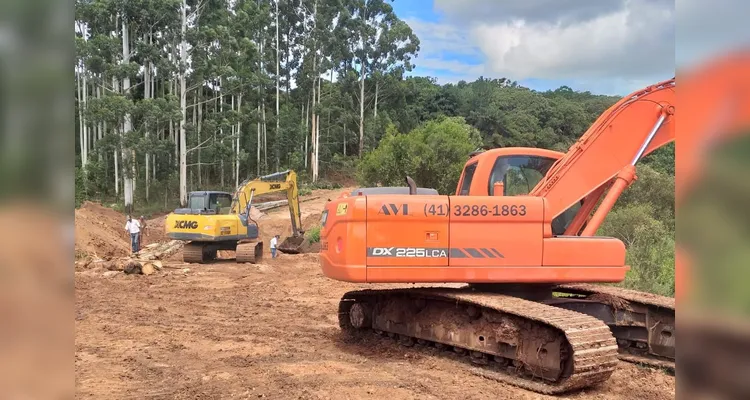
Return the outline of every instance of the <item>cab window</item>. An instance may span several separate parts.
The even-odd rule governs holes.
[[[544,177],[556,160],[552,158],[534,156],[508,156],[498,157],[494,165],[490,176],[488,192],[490,196],[494,195],[494,182],[503,182],[504,186],[504,191],[503,195],[508,196],[527,195]],[[579,210],[582,202],[578,202],[554,219],[551,224],[553,235],[562,235],[565,231]]]
[[[189,199],[189,208],[195,210],[201,210],[205,208],[205,196],[200,194],[194,194],[196,195],[191,195]]]
[[[231,195],[223,193],[210,194],[210,202],[209,209],[213,210],[218,214],[228,214],[231,206],[232,199]]]
[[[464,196],[469,195],[472,180],[477,166],[477,162],[469,165],[464,169],[463,180],[462,178],[461,188],[458,194]]]
[[[494,195],[494,184],[501,181],[504,185],[504,191],[503,195],[507,196],[524,195],[528,194],[547,173],[555,160],[551,158],[534,156],[519,156],[506,156],[498,157],[493,167],[490,177],[488,191],[490,196]]]

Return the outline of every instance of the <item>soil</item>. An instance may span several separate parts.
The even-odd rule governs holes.
[[[75,249],[77,258],[109,259],[128,255],[130,251],[129,237],[124,228],[126,223],[126,216],[114,210],[92,202],[85,202],[79,209],[75,210]]]
[[[131,275],[95,268],[75,272],[76,304],[76,343],[75,362],[77,398],[221,399],[225,398],[312,399],[482,399],[489,398],[529,399],[550,398],[473,374],[472,366],[454,357],[401,346],[391,339],[374,336],[363,341],[342,338],[337,320],[338,299],[347,291],[368,286],[330,280],[321,273],[316,253],[292,255],[281,254],[274,260],[267,256],[261,265],[237,264],[230,259],[207,265],[183,264],[179,253],[153,275]],[[675,397],[675,378],[662,372],[621,362],[618,371],[603,386],[559,397],[579,399],[666,399]],[[76,215],[76,247],[101,255],[128,249],[121,215],[104,207],[86,204]],[[286,207],[270,210],[260,220],[262,237],[267,241],[273,234],[288,235],[289,219]],[[321,198],[302,204],[303,229],[310,229],[318,223],[323,204],[342,190],[313,192]]]

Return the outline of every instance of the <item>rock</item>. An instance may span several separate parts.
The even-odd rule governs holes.
[[[117,271],[105,271],[102,275],[107,278],[109,278],[114,277],[114,276],[119,274],[121,272]]]
[[[126,274],[141,274],[142,272],[142,266],[139,262],[131,260],[125,265],[124,269],[123,269]]]

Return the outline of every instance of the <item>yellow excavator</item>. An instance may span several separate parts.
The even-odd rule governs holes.
[[[292,236],[287,237],[278,247],[279,251],[290,254],[299,253],[304,239],[301,223],[297,175],[292,169],[244,181],[240,184],[234,194],[217,191],[197,191],[189,193],[187,208],[180,208],[169,214],[165,221],[166,235],[172,239],[188,241],[183,250],[183,260],[188,263],[204,263],[216,260],[217,250],[231,250],[236,252],[236,262],[241,263],[259,263],[263,256],[263,246],[258,224],[251,215],[251,207],[254,196],[277,192],[286,192],[292,227]]]

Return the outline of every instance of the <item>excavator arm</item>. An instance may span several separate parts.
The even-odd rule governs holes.
[[[260,195],[279,192],[286,192],[292,227],[292,235],[296,237],[304,233],[301,229],[301,218],[299,202],[299,192],[297,182],[297,175],[293,170],[288,170],[259,177],[251,180],[247,180],[240,185],[234,195],[231,207],[232,213],[249,215],[249,211],[253,198]]]
[[[620,195],[635,179],[635,165],[640,159],[675,139],[675,78],[646,87],[622,99],[605,111],[563,157],[552,166],[544,177],[528,194],[545,198],[553,219],[583,200],[581,207],[565,233],[571,235],[593,236]],[[604,199],[590,220],[586,221],[589,215],[603,195]]]
[[[291,254],[295,254],[300,252],[299,248],[304,240],[301,219],[299,200],[299,191],[296,172],[292,170],[287,170],[280,172],[274,173],[243,182],[238,188],[234,195],[232,205],[232,212],[239,214],[243,214],[250,218],[250,209],[254,197],[265,194],[280,192],[286,192],[287,201],[291,220],[292,235],[286,238],[278,247],[280,251]]]

